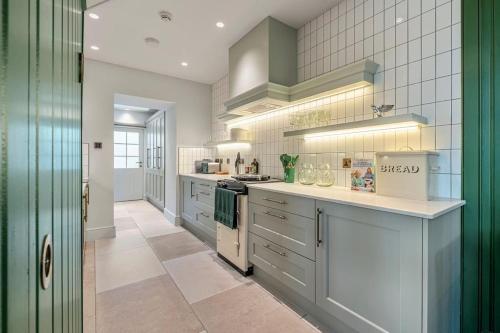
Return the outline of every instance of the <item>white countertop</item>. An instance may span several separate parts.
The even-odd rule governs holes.
[[[320,187],[313,185],[290,184],[281,182],[277,183],[247,184],[247,187],[281,193],[306,197],[319,200],[365,208],[411,216],[429,219],[433,219],[464,205],[466,201],[460,200],[446,200],[424,201],[406,199],[394,197],[382,196],[372,193],[365,193],[353,191],[347,188],[341,187]]]
[[[310,198],[325,201],[388,212],[428,219],[433,219],[464,205],[466,201],[460,200],[449,200],[445,199],[441,200],[425,201],[415,200],[393,197],[383,196],[372,193],[355,192],[343,187],[321,187],[313,185],[290,184],[282,182],[276,182],[274,183],[257,183],[247,184],[248,187],[258,189]],[[222,179],[228,179],[232,175],[198,174],[180,174],[180,176],[189,177],[215,182]]]
[[[203,180],[212,181],[217,182],[215,181],[231,178],[231,175],[227,174],[226,175],[206,174],[197,173],[195,174],[179,174],[179,176],[196,178],[199,179]]]

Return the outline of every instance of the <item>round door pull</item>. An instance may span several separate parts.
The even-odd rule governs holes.
[[[53,258],[51,238],[50,233],[44,237],[42,248],[40,267],[41,271],[41,279],[42,289],[46,289],[50,286],[51,280],[53,262]]]

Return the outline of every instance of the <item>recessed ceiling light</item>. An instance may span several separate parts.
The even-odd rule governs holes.
[[[186,62],[181,62],[181,64],[183,67],[187,67],[188,65],[188,63]]]
[[[94,45],[92,45],[91,48],[92,50],[96,50],[96,51],[100,49],[98,46]]]
[[[216,25],[218,28],[222,28],[226,25],[222,22],[220,21],[216,23]]]
[[[398,24],[403,22],[404,20],[404,18],[403,17],[399,17],[397,18],[396,19],[396,23],[398,23]]]
[[[98,14],[94,13],[90,12],[92,13],[89,13],[89,17],[96,20],[100,18]]]

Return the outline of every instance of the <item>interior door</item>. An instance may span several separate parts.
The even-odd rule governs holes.
[[[147,199],[156,206],[162,210],[164,206],[164,164],[164,143],[165,137],[164,133],[165,129],[164,124],[165,119],[163,114],[155,115],[155,116],[146,124],[148,139],[146,153],[148,157],[145,171],[146,187],[145,194]]]
[[[115,201],[121,201],[140,200],[143,198],[144,186],[143,160],[143,128],[121,127],[115,127],[114,134],[114,197]]]
[[[83,10],[81,1],[34,1],[3,0],[0,9],[0,45],[2,50],[0,60],[0,151],[0,277],[0,332],[82,332],[82,303],[81,172],[81,72],[79,57],[82,51],[82,20]]]

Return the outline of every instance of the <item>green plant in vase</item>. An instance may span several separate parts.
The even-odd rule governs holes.
[[[284,170],[284,181],[287,183],[293,183],[295,178],[295,166],[298,160],[299,156],[300,155],[293,155],[284,154],[280,155],[280,160],[283,166]]]

